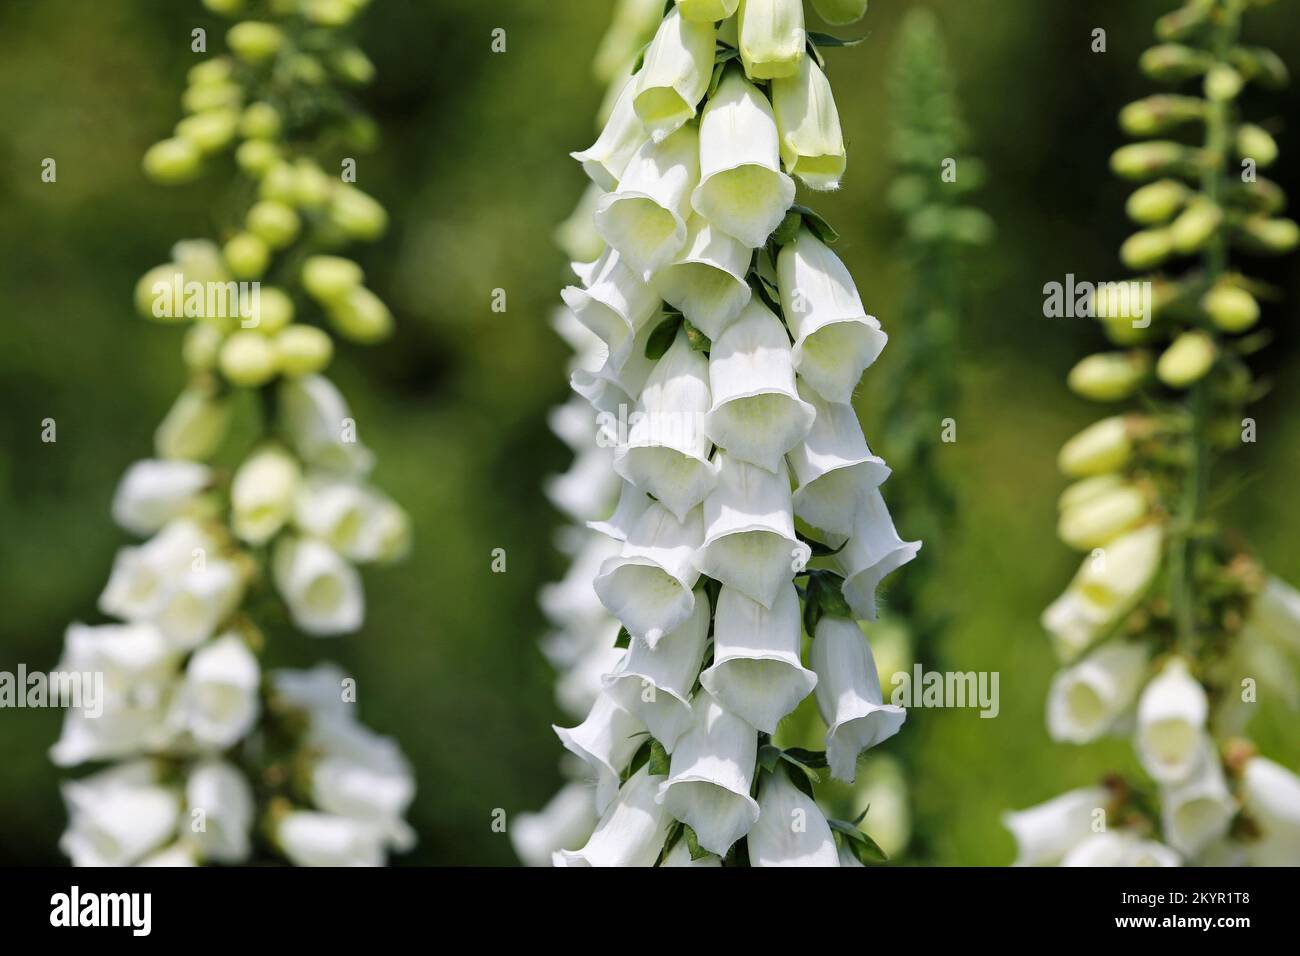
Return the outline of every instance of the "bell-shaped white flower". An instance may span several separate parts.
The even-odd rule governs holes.
[[[1091,834],[1066,853],[1059,865],[1066,867],[1176,867],[1182,864],[1180,854],[1157,841],[1140,839],[1129,832],[1105,831]]]
[[[1172,658],[1144,688],[1138,703],[1135,745],[1142,765],[1153,778],[1164,784],[1172,784],[1186,779],[1196,768],[1202,752],[1208,708],[1208,700],[1204,687],[1192,676],[1187,661],[1182,658]]]
[[[829,402],[803,382],[798,382],[798,395],[816,410],[813,425],[807,436],[788,453],[788,460],[798,484],[793,500],[795,514],[814,527],[835,535],[851,536],[863,489],[876,489],[889,477],[891,470],[883,460],[873,454],[867,444],[855,411],[851,405]]]
[[[866,313],[851,275],[840,259],[809,229],[802,227],[796,240],[782,247],[778,257],[778,282],[783,312],[794,336],[793,359],[798,375],[830,402],[848,403],[864,370],[876,360],[888,340],[876,319]]]
[[[681,311],[687,320],[712,340],[717,338],[739,315],[752,296],[752,290],[746,279],[752,256],[752,250],[698,214],[688,220],[686,245],[672,263],[661,269],[654,277],[655,288],[662,299]]]
[[[250,832],[254,822],[254,799],[250,785],[242,773],[229,763],[219,760],[204,760],[191,767],[186,780],[185,791],[189,836],[203,860],[230,864],[246,862],[251,850]]]
[[[906,710],[900,706],[884,703],[881,685],[869,644],[857,622],[825,613],[817,623],[810,654],[812,668],[817,678],[815,695],[819,711],[828,728],[826,738],[827,758],[834,778],[850,782],[855,779],[857,758],[861,752],[874,746],[898,732],[906,718]]]
[[[699,124],[700,180],[691,198],[691,205],[698,214],[751,249],[761,246],[784,218],[795,196],[795,182],[781,170],[776,122],[767,99],[738,69],[726,69],[721,83],[705,107]]]
[[[598,336],[609,347],[609,355],[617,369],[629,358],[638,332],[658,311],[661,301],[652,288],[630,269],[616,250],[609,248],[597,262],[586,287],[568,286],[561,293],[565,303],[582,324]]]
[[[617,794],[622,773],[643,742],[646,728],[636,716],[620,704],[613,695],[607,691],[598,695],[586,719],[575,728],[553,727],[564,747],[588,765],[596,776],[596,810],[602,813]]]
[[[632,634],[654,647],[662,636],[673,631],[690,617],[695,605],[693,590],[700,573],[694,556],[703,539],[703,515],[698,508],[680,522],[662,505],[653,502],[643,513],[631,530],[620,554],[605,561],[593,585],[602,603]]]
[[[577,655],[560,675],[555,684],[555,700],[564,712],[579,720],[585,718],[604,689],[606,677],[618,669],[626,654],[625,650],[614,646],[619,632],[619,622],[610,619],[598,627],[586,629],[582,635],[571,635],[574,643],[585,642],[585,649]],[[547,640],[555,641],[558,635],[549,635]]]
[[[763,775],[758,796],[760,812],[759,820],[748,835],[747,844],[751,867],[831,867],[840,865],[839,856],[831,829],[817,804],[790,781],[781,767],[777,772]]]
[[[1194,857],[1226,834],[1237,809],[1236,803],[1227,787],[1217,753],[1207,740],[1198,753],[1195,767],[1190,775],[1181,782],[1163,791],[1161,798],[1163,828],[1165,836],[1171,846],[1188,857]]]
[[[685,19],[701,22],[713,23],[727,19],[735,13],[739,4],[739,0],[676,0],[677,8]]]
[[[630,159],[648,139],[646,129],[634,108],[639,74],[625,82],[614,103],[611,113],[596,141],[588,149],[569,154],[581,163],[585,173],[599,189],[608,192],[616,189]]]
[[[604,520],[587,522],[587,527],[615,541],[626,541],[636,522],[653,501],[642,490],[629,482],[622,482],[617,504],[613,512]]]
[[[833,190],[838,188],[846,167],[846,152],[838,113],[829,81],[813,58],[804,56],[794,76],[773,79],[771,89],[773,109],[779,132],[781,157],[787,171],[814,190]]]
[[[190,658],[176,705],[175,720],[193,739],[203,749],[224,750],[245,736],[256,720],[260,711],[258,692],[261,674],[257,659],[242,640],[234,634],[227,634],[198,649]]]
[[[394,740],[375,733],[354,720],[313,722],[312,747],[321,754],[311,770],[311,793],[314,804],[324,811],[368,823],[379,830],[392,848],[401,851],[409,850],[415,843],[415,833],[403,819],[416,790],[412,769]]]
[[[795,536],[789,477],[783,462],[775,473],[723,453],[718,453],[718,485],[705,501],[703,509],[705,538],[697,559],[701,572],[737,590],[769,610],[795,574],[805,566],[810,556],[810,547]]]
[[[390,559],[405,549],[409,539],[408,519],[400,507],[372,488],[346,478],[339,478],[326,474],[312,474],[300,487],[293,506],[294,522],[297,528],[323,541],[348,560],[359,563]]]
[[[81,779],[61,784],[61,793],[69,813],[69,825],[59,841],[59,847],[71,860],[74,866],[130,866],[175,836],[181,812],[180,795],[172,788],[160,784],[152,762],[142,760],[115,766]]]
[[[551,866],[554,854],[567,846],[580,845],[590,837],[598,821],[590,786],[575,782],[564,785],[539,812],[516,814],[509,828],[509,835],[516,854],[526,866],[535,867]]]
[[[129,621],[153,620],[162,611],[171,588],[178,579],[204,564],[208,555],[217,551],[217,542],[198,523],[188,518],[178,518],[167,523],[156,535],[143,545],[121,549],[116,555],[109,580],[99,599],[99,608],[103,613]]]
[[[1076,846],[1092,835],[1105,829],[1105,813],[1111,798],[1105,787],[1090,787],[1070,791],[1045,802],[1021,811],[1004,813],[1002,821],[1016,840],[1018,854],[1014,866],[1055,865]]]
[[[365,474],[373,466],[373,454],[358,440],[356,423],[343,397],[329,380],[318,374],[284,379],[279,390],[279,401],[286,432],[299,455],[304,461],[321,468],[349,475]]]
[[[330,663],[319,663],[312,668],[305,670],[280,669],[271,673],[271,682],[275,695],[290,706],[304,711],[316,718],[327,720],[346,720],[351,712],[352,704],[346,699],[349,678],[337,665]]]
[[[278,446],[268,446],[252,454],[236,471],[231,487],[232,528],[240,539],[254,545],[263,545],[277,534],[293,513],[295,499],[301,480],[301,468],[296,459]]]
[[[717,482],[716,469],[708,457],[712,444],[702,425],[710,407],[707,358],[691,348],[684,332],[680,331],[647,380],[633,414],[626,444],[615,449],[613,467],[618,474],[655,498],[680,521],[706,498]]]
[[[196,856],[196,848],[190,844],[178,841],[141,859],[135,866],[142,867],[186,868],[199,866],[199,862]]]
[[[1259,865],[1300,866],[1300,777],[1286,768],[1261,756],[1254,756],[1247,760],[1241,773],[1241,791],[1243,807],[1260,832],[1260,838],[1251,850]]]
[[[705,690],[699,690],[692,702],[692,726],[679,740],[672,755],[668,779],[661,785],[658,798],[673,817],[687,824],[695,831],[699,846],[723,857],[735,842],[749,832],[759,817],[759,805],[750,795],[757,753],[757,735],[754,728],[726,709]]]
[[[634,404],[656,362],[646,356],[645,351],[650,337],[659,324],[653,317],[638,331],[621,364],[616,364],[613,356],[607,350],[601,361],[593,366],[574,369],[570,375],[570,385],[574,392],[581,396],[600,414],[617,418],[627,414],[626,410]]]
[[[360,577],[356,569],[325,543],[314,539],[286,536],[277,540],[272,557],[272,574],[277,590],[285,601],[295,625],[310,634],[325,636],[357,631],[364,621],[364,595]]]
[[[547,499],[566,515],[575,521],[586,522],[609,514],[610,504],[616,500],[626,485],[612,469],[612,453],[610,449],[594,446],[580,451],[565,472],[547,477],[542,487]]]
[[[789,340],[782,322],[757,298],[752,298],[741,314],[712,344],[709,362],[709,376],[713,404],[704,424],[709,437],[731,457],[755,464],[771,472],[777,472],[785,453],[802,441],[812,428],[816,410],[799,397],[795,384]]]
[[[131,465],[117,486],[112,505],[113,519],[120,527],[137,535],[153,534],[169,521],[194,509],[195,499],[211,482],[211,470],[198,462],[179,460],[142,460]]]
[[[1183,865],[1182,857],[1178,852],[1162,843],[1154,840],[1135,840],[1129,848],[1127,856],[1123,865],[1133,867],[1178,867]]]
[[[1049,692],[1047,711],[1048,730],[1054,740],[1082,744],[1096,740],[1112,728],[1120,717],[1132,704],[1147,672],[1149,648],[1141,644],[1117,640],[1105,644],[1074,665],[1063,670],[1054,677]]]
[[[662,141],[695,116],[696,106],[707,92],[714,66],[716,31],[711,22],[688,19],[675,8],[663,18],[653,40],[645,52],[643,65],[636,78],[634,110],[655,143]]]
[[[232,562],[211,557],[173,579],[154,621],[172,644],[181,649],[193,648],[210,638],[238,605],[243,596],[245,582],[242,573]]]
[[[803,667],[800,657],[802,628],[798,595],[791,582],[782,585],[769,610],[732,587],[721,587],[715,618],[713,664],[699,676],[701,685],[725,708],[764,733],[775,733],[778,723],[812,692],[818,681],[817,675]]]
[[[574,554],[572,562],[561,580],[543,586],[539,595],[539,604],[549,620],[558,626],[568,628],[584,623],[597,623],[607,619],[607,614],[596,593],[592,583],[604,561],[618,553],[620,549],[616,540],[606,537],[592,535],[587,538],[581,549]]]
[[[652,867],[658,859],[673,819],[656,798],[662,777],[650,775],[648,765],[641,768],[629,778],[601,816],[595,830],[582,848],[576,851],[562,850],[554,854],[553,864],[562,867]]]
[[[680,736],[692,725],[690,696],[704,656],[709,631],[710,607],[707,596],[701,591],[696,591],[694,611],[685,623],[659,640],[653,649],[642,640],[633,640],[621,666],[607,678],[610,694],[649,729],[651,734],[671,754]]]
[[[1254,599],[1247,625],[1250,630],[1281,647],[1300,653],[1300,593],[1285,582],[1275,577],[1269,577],[1259,594]]]
[[[275,830],[276,839],[285,856],[295,865],[306,867],[333,867],[382,866],[385,860],[382,834],[374,825],[342,816],[305,810],[293,810],[279,820]]]
[[[738,12],[739,47],[746,74],[755,80],[793,76],[805,54],[806,39],[802,0],[741,0]]]
[[[686,241],[686,220],[690,213],[690,196],[699,179],[699,132],[693,124],[688,124],[659,143],[646,142],[628,163],[617,191],[604,196],[598,202],[595,217],[597,231],[630,268],[646,276],[674,260]]]
[[[920,550],[921,541],[905,542],[899,537],[881,493],[876,488],[863,491],[852,534],[844,548],[835,558],[845,578],[843,594],[856,617],[872,621],[876,620],[876,590],[886,576],[913,559]]]
[[[706,853],[692,861],[687,841],[680,839],[659,865],[663,867],[685,867],[708,868],[720,868],[722,864],[720,857],[710,853]]]

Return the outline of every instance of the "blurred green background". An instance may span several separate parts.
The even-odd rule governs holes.
[[[358,31],[380,74],[366,99],[383,128],[382,148],[360,160],[358,184],[388,205],[395,225],[383,242],[358,253],[373,286],[400,317],[395,339],[374,349],[344,348],[331,373],[351,400],[363,438],[379,455],[375,480],[412,511],[417,543],[407,563],[366,573],[369,616],[361,636],[323,641],[285,634],[272,642],[272,664],[337,659],[358,677],[362,718],[399,739],[416,766],[419,791],[411,817],[422,841],[403,863],[504,864],[514,861],[507,837],[491,830],[493,808],[536,809],[559,784],[550,673],[535,646],[543,627],[534,592],[563,569],[550,541],[561,520],[540,493],[541,478],[567,463],[543,416],[566,393],[565,348],[548,327],[565,268],[550,236],[582,190],[582,175],[565,153],[589,144],[600,94],[588,65],[609,13],[599,0],[375,0]],[[926,841],[936,863],[1003,864],[1013,855],[997,815],[1134,762],[1124,741],[1078,749],[1050,744],[1041,714],[1054,659],[1036,620],[1076,565],[1054,534],[1058,444],[1100,412],[1065,391],[1065,371],[1102,338],[1088,321],[1041,318],[1044,282],[1117,277],[1126,188],[1106,172],[1120,105],[1153,90],[1134,65],[1167,1],[1052,3],[1041,0],[933,0],[949,42],[973,152],[987,163],[991,179],[975,200],[996,218],[999,239],[975,259],[969,311],[961,332],[959,439],[947,452],[960,496],[960,523],[902,574],[943,568],[940,590],[954,619],[940,652],[947,668],[1001,672],[1001,716],[981,721],[975,711],[913,711],[904,730],[918,750],[914,798],[923,817],[944,822]],[[99,621],[94,605],[116,549],[129,540],[108,519],[110,495],[127,464],[150,453],[152,431],[182,383],[178,331],[142,322],[131,310],[132,284],[179,239],[210,236],[220,177],[170,190],[146,182],[138,158],[177,121],[192,27],[206,26],[216,50],[223,25],[190,0],[9,0],[0,7],[0,345],[0,670],[53,667],[69,620]],[[897,340],[909,333],[890,318],[907,280],[894,255],[897,225],[882,199],[889,183],[887,74],[893,38],[908,2],[877,0],[864,22],[841,33],[869,32],[865,45],[828,54],[849,148],[850,173],[842,192],[810,201],[834,223],[867,305]],[[1273,572],[1300,583],[1300,519],[1292,484],[1300,466],[1300,335],[1300,275],[1293,258],[1255,270],[1286,289],[1286,302],[1265,312],[1278,340],[1256,364],[1277,386],[1254,410],[1260,437],[1246,463],[1258,479],[1236,504],[1237,521]],[[58,712],[0,710],[0,864],[58,863],[63,811],[46,749],[58,734]],[[1247,33],[1300,69],[1300,5],[1286,0],[1249,16]],[[1300,744],[1281,711],[1267,707],[1251,729],[1270,753],[1300,765]],[[1282,160],[1269,175],[1300,196],[1300,136],[1281,134]],[[1250,97],[1253,118],[1300,117],[1300,92]],[[858,404],[868,424],[878,403],[869,371]],[[1089,52],[1093,28],[1108,30],[1108,53]],[[490,573],[490,551],[506,548],[508,572]],[[42,419],[56,419],[58,443],[40,442]],[[57,184],[39,178],[44,157],[57,160]],[[491,312],[492,289],[507,290],[508,312]],[[506,29],[507,52],[491,53],[491,30]]]

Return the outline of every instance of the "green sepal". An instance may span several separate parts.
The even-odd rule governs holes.
[[[680,314],[673,314],[661,321],[648,338],[644,353],[646,358],[655,361],[661,358],[672,345],[683,320]]]
[[[805,593],[805,601],[803,619],[805,629],[811,637],[815,634],[816,625],[824,614],[828,614],[853,619],[853,613],[842,593],[843,577],[830,571],[817,569],[809,572]]]
[[[670,758],[663,744],[655,738],[650,739],[650,750],[648,758],[648,765],[650,776],[665,776],[669,774],[670,768]]]
[[[875,841],[867,834],[851,823],[842,820],[828,819],[829,826],[845,838],[847,846],[857,859],[865,865],[888,861],[888,857]]]
[[[626,627],[620,627],[614,646],[616,649],[629,649],[631,641],[631,636]]]

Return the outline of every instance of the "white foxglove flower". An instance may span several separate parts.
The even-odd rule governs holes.
[[[234,634],[227,634],[198,649],[190,658],[176,705],[175,721],[188,732],[198,746],[203,749],[224,750],[246,735],[255,722],[260,711],[259,699],[260,669],[256,658],[242,640]]]
[[[539,596],[539,604],[548,618],[558,626],[568,627],[583,623],[598,623],[606,619],[607,614],[596,593],[592,583],[603,562],[619,553],[618,542],[608,537],[589,535],[582,548],[576,553],[568,570],[560,581],[543,586]]]
[[[570,385],[573,391],[588,401],[599,414],[617,419],[626,413],[626,409],[634,404],[656,363],[644,354],[650,338],[659,323],[652,320],[644,324],[638,332],[620,366],[616,364],[613,356],[607,353],[599,364],[592,368],[577,368],[570,373]]]
[[[712,23],[729,18],[736,12],[740,0],[676,0],[677,7],[683,17],[689,20]]]
[[[192,845],[178,841],[142,859],[134,865],[141,867],[188,868],[198,866],[199,862],[196,856],[196,850]]]
[[[118,485],[112,504],[113,519],[123,529],[142,536],[152,534],[169,521],[192,511],[197,497],[210,483],[212,476],[209,468],[196,462],[180,460],[145,460],[134,463],[127,471]]]
[[[544,481],[543,490],[548,500],[572,520],[586,522],[610,514],[610,504],[616,500],[627,486],[612,469],[613,454],[610,449],[593,446],[579,453],[565,472],[550,476]]]
[[[587,527],[614,541],[626,541],[636,522],[653,501],[644,492],[631,483],[623,482],[618,501],[613,513],[603,520],[587,522]]]
[[[853,406],[829,401],[800,381],[797,394],[815,409],[814,425],[803,441],[789,451],[788,460],[798,484],[793,499],[795,514],[814,527],[835,535],[851,536],[863,490],[878,488],[892,473],[885,462],[870,452]]]
[[[853,532],[843,550],[834,558],[845,578],[843,593],[856,617],[872,621],[876,619],[876,589],[886,576],[913,559],[920,550],[921,542],[905,542],[898,535],[881,493],[876,489],[864,489],[855,519]]]
[[[206,760],[190,768],[185,787],[188,835],[203,860],[229,864],[246,862],[251,852],[250,834],[254,821],[254,800],[251,788],[242,773],[230,764],[219,760]]]
[[[61,792],[69,814],[69,825],[59,841],[60,849],[70,857],[74,866],[125,866],[133,864],[175,836],[181,812],[181,797],[175,789],[160,784],[152,762],[142,760],[115,766],[81,779],[61,784]]]
[[[233,563],[216,558],[212,558],[172,580],[158,612],[153,619],[168,640],[175,646],[184,650],[197,647],[213,635],[239,604],[244,595],[244,576]]]
[[[705,853],[697,859],[691,860],[689,847],[684,839],[680,839],[659,865],[663,867],[686,867],[709,868],[720,868],[722,864],[720,857],[710,853]]]
[[[312,811],[294,810],[280,819],[276,827],[276,837],[281,849],[293,864],[306,867],[334,867],[379,866],[384,864],[383,834],[373,825],[346,817]]]
[[[1103,786],[1073,790],[1040,804],[1021,811],[1004,813],[1002,820],[1016,840],[1018,852],[1015,866],[1055,865],[1072,849],[1092,834],[1104,831],[1105,809],[1112,798]]]
[[[619,630],[618,621],[610,619],[598,627],[587,629],[582,633],[565,635],[575,645],[584,643],[583,650],[572,659],[556,681],[555,696],[557,704],[568,714],[578,719],[584,719],[604,689],[606,678],[618,669],[627,652],[614,646]],[[552,635],[549,639],[554,642],[560,639],[558,635]]]
[[[307,670],[277,670],[270,675],[275,694],[291,706],[305,711],[314,716],[327,720],[347,720],[351,705],[345,698],[345,686],[348,679],[344,673],[337,665],[330,663],[320,663]]]
[[[1184,855],[1194,857],[1226,834],[1237,809],[1236,803],[1227,787],[1217,753],[1207,740],[1197,755],[1196,766],[1189,777],[1164,791],[1161,797],[1163,830],[1170,845]]]
[[[99,608],[103,613],[129,621],[153,620],[161,612],[174,582],[205,562],[208,555],[216,550],[216,541],[196,522],[187,518],[179,518],[170,522],[150,540],[141,546],[120,549],[116,556],[109,580],[99,600]]]
[[[1300,592],[1276,577],[1270,577],[1259,594],[1254,599],[1247,627],[1281,647],[1300,653]]]
[[[717,483],[716,467],[708,458],[712,444],[702,425],[711,403],[708,380],[709,362],[701,353],[692,349],[684,333],[680,331],[647,380],[633,414],[626,444],[615,449],[613,466],[617,474],[655,498],[680,521],[704,500]]]
[[[817,675],[803,667],[800,657],[802,630],[798,595],[792,583],[787,581],[781,587],[769,610],[738,590],[725,586],[719,592],[714,629],[714,654],[712,666],[699,675],[700,683],[721,705],[759,730],[770,734],[775,733],[778,723],[812,692],[818,681]]]
[[[767,98],[736,69],[727,69],[719,86],[704,108],[699,125],[700,180],[690,200],[695,211],[715,226],[752,249],[763,245],[785,216],[794,200],[795,184],[780,168],[779,146],[776,122]]]
[[[240,539],[255,546],[264,544],[276,535],[292,515],[296,496],[301,482],[301,468],[295,458],[277,446],[267,446],[247,458],[236,472],[231,485],[232,529]]]
[[[618,792],[617,796],[603,813],[595,830],[584,846],[577,850],[561,850],[554,855],[553,865],[565,867],[649,867],[655,865],[673,819],[655,797],[663,777],[650,776],[648,764],[631,776]]]
[[[645,54],[642,68],[637,75],[634,110],[655,143],[661,142],[695,116],[697,105],[707,90],[714,67],[716,31],[711,22],[688,19],[675,9],[665,16]]]
[[[279,388],[279,402],[288,435],[300,457],[306,462],[324,469],[350,475],[365,474],[373,466],[373,455],[358,439],[355,422],[344,398],[329,380],[319,375],[308,375],[297,378],[287,378]]]
[[[649,138],[641,119],[636,114],[634,105],[639,75],[627,80],[618,95],[608,119],[596,141],[589,149],[569,154],[581,163],[585,172],[596,187],[607,192],[615,190],[631,158]]]
[[[617,251],[609,248],[594,266],[585,289],[572,285],[562,290],[562,298],[577,319],[608,345],[610,357],[616,368],[621,367],[630,357],[638,332],[660,308],[660,300],[649,285],[630,269]]]
[[[1144,688],[1138,703],[1135,745],[1142,765],[1153,778],[1164,784],[1173,784],[1186,779],[1196,770],[1202,754],[1208,708],[1208,698],[1202,685],[1192,676],[1187,662],[1181,658],[1172,658]]]
[[[1182,865],[1182,859],[1176,851],[1156,841],[1140,839],[1130,833],[1108,831],[1092,834],[1084,839],[1066,854],[1059,865],[1066,867],[1176,867]]]
[[[567,846],[579,845],[590,837],[597,823],[597,817],[590,787],[581,783],[569,783],[560,789],[544,808],[538,812],[517,814],[509,830],[512,845],[517,855],[524,864],[531,867],[546,867],[552,864],[553,855]]]
[[[700,690],[692,701],[692,726],[679,740],[672,755],[668,779],[661,785],[658,798],[673,817],[688,825],[695,831],[699,846],[723,857],[735,842],[749,832],[759,817],[759,805],[750,795],[756,761],[757,737],[755,729],[733,713],[729,712],[705,690]]]
[[[704,656],[709,633],[710,607],[707,596],[701,591],[696,591],[694,611],[684,624],[660,639],[653,649],[642,640],[633,640],[622,665],[608,677],[609,692],[622,706],[637,717],[670,754],[679,738],[690,727],[692,708],[690,696]]]
[[[283,537],[277,541],[272,557],[272,574],[277,589],[287,605],[294,624],[311,635],[324,636],[350,632],[360,629],[364,619],[364,594],[357,570],[325,543],[308,538]]]
[[[787,171],[814,190],[833,190],[838,188],[846,167],[846,152],[838,113],[829,81],[813,58],[804,56],[797,72],[791,77],[773,79],[771,87],[773,109],[779,132],[781,157]]]
[[[415,786],[411,767],[394,740],[375,733],[353,720],[313,722],[311,737],[314,749],[322,753],[311,770],[311,793],[314,804],[321,810],[366,823],[376,828],[394,850],[405,851],[415,844],[415,834],[403,818],[414,796]]]
[[[1241,776],[1241,791],[1243,807],[1259,831],[1259,839],[1251,844],[1249,852],[1254,865],[1300,866],[1300,777],[1281,765],[1260,756],[1253,756],[1245,763]]]
[[[831,829],[817,804],[790,781],[783,771],[763,775],[758,796],[760,817],[748,836],[747,844],[751,867],[831,867],[840,865],[839,856]]]
[[[607,690],[598,696],[585,720],[575,728],[553,727],[564,747],[588,765],[596,776],[596,810],[603,813],[618,792],[621,774],[644,741],[645,726],[635,715],[623,707]]]
[[[704,427],[712,440],[734,458],[750,462],[776,473],[786,452],[803,440],[812,428],[815,410],[799,397],[796,387],[789,338],[779,319],[755,297],[712,345],[709,361],[709,378],[713,403]]]
[[[1117,640],[1098,648],[1084,659],[1056,675],[1049,691],[1047,718],[1049,732],[1054,740],[1083,744],[1097,739],[1111,729],[1119,718],[1132,704],[1147,672],[1149,649],[1144,645]]]
[[[705,538],[697,559],[701,572],[739,591],[766,608],[771,608],[794,574],[805,566],[810,556],[810,546],[796,538],[788,474],[782,462],[775,473],[719,452],[718,486],[703,503]]]
[[[1182,857],[1174,850],[1160,842],[1153,840],[1136,840],[1130,847],[1124,865],[1134,867],[1178,867],[1183,865]]]
[[[884,703],[880,681],[868,641],[856,621],[824,614],[817,624],[810,654],[812,667],[817,677],[815,693],[819,711],[828,728],[826,738],[827,757],[834,778],[850,782],[855,779],[857,758],[861,752],[874,746],[898,732],[906,718],[906,710],[896,705]]]
[[[409,534],[408,520],[403,510],[372,488],[353,481],[324,474],[314,474],[300,485],[293,504],[294,525],[300,530],[323,541],[349,561],[360,563],[390,559],[405,548]]]
[[[695,600],[692,592],[700,573],[694,557],[703,539],[703,521],[700,509],[691,512],[681,523],[662,505],[653,502],[642,514],[631,530],[620,554],[605,561],[593,585],[602,603],[631,633],[654,647],[662,636],[674,630],[688,619],[694,609]]]
[[[738,12],[739,47],[746,74],[756,80],[792,76],[797,70],[800,62],[805,56],[806,35],[804,25],[802,0],[741,0]]]
[[[738,317],[753,294],[746,278],[752,258],[752,250],[698,214],[691,217],[687,224],[687,239],[684,247],[672,263],[659,270],[654,277],[655,288],[662,299],[681,311],[687,320],[712,340],[717,338],[728,325]]]
[[[830,402],[849,403],[864,370],[876,360],[888,340],[875,317],[867,315],[852,277],[840,259],[809,229],[802,227],[796,240],[782,247],[778,257],[778,281],[782,308],[794,338],[793,359],[798,375]]]
[[[686,242],[686,220],[690,213],[691,192],[699,181],[699,134],[694,125],[687,124],[660,143],[646,142],[629,162],[616,192],[606,194],[597,204],[595,223],[598,232],[630,268],[645,276],[672,262]]]

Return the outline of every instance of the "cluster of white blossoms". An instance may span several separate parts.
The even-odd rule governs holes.
[[[411,771],[395,744],[354,721],[355,684],[334,668],[264,674],[258,657],[268,638],[261,628],[278,601],[296,628],[317,637],[355,632],[363,625],[365,601],[357,564],[397,560],[409,546],[406,512],[366,481],[374,456],[360,443],[345,399],[322,372],[334,349],[328,332],[306,320],[314,305],[343,337],[371,342],[392,324],[386,308],[361,284],[361,268],[339,255],[305,254],[308,249],[339,249],[350,240],[378,238],[387,224],[383,207],[349,183],[330,177],[307,155],[307,146],[330,124],[329,81],[365,82],[373,68],[339,31],[362,3],[280,3],[275,22],[238,22],[226,35],[233,55],[210,58],[193,67],[176,136],[149,149],[144,168],[155,179],[175,183],[202,173],[208,159],[232,149],[255,197],[224,247],[202,239],[177,243],[172,262],[149,272],[137,287],[137,305],[148,318],[189,323],[182,352],[191,380],[155,433],[155,457],[130,466],[113,499],[113,518],[124,529],[147,540],[119,551],[98,607],[114,623],[70,626],[59,670],[103,675],[103,713],[71,708],[50,757],[62,768],[109,761],[113,765],[63,785],[71,823],[60,844],[76,865],[241,863],[259,848],[301,865],[382,864],[388,849],[409,849],[414,837],[401,818],[414,793]],[[209,0],[207,7],[234,16],[242,4]]]
[[[596,817],[586,844],[558,842],[555,865],[852,865],[873,844],[854,824],[827,820],[811,794],[817,767],[852,782],[859,754],[897,732],[906,714],[883,700],[872,652],[857,619],[875,620],[878,583],[920,549],[897,535],[879,489],[890,470],[868,447],[850,401],[860,376],[881,352],[887,336],[865,310],[848,270],[829,247],[836,234],[814,212],[794,203],[797,180],[815,191],[838,188],[846,163],[836,104],[800,0],[684,0],[666,10],[630,76],[623,76],[596,144],[575,154],[594,185],[563,234],[591,256],[572,265],[578,282],[562,292],[567,312],[557,324],[578,352],[570,382],[580,399],[558,409],[552,424],[579,453],[572,470],[549,485],[552,499],[595,533],[571,536],[575,561],[568,577],[542,597],[572,662],[561,683],[563,704],[590,704],[580,724],[556,731],[589,780],[569,787],[515,839],[526,861],[537,862],[558,833]],[[827,727],[825,753],[778,748],[769,742],[782,719],[812,693]],[[803,631],[813,639],[804,665]]]
[[[1120,257],[1133,269],[1147,269],[1184,256],[1200,260],[1182,276],[1146,276],[1158,295],[1144,317],[1123,309],[1121,285],[1098,297],[1098,312],[1118,350],[1087,357],[1070,373],[1070,387],[1085,398],[1113,403],[1143,391],[1149,412],[1106,417],[1069,440],[1060,453],[1060,469],[1075,482],[1061,495],[1059,534],[1068,545],[1089,554],[1072,583],[1042,618],[1065,665],[1052,681],[1047,708],[1048,732],[1058,741],[1084,745],[1110,733],[1131,736],[1139,763],[1153,786],[1113,778],[1107,786],[1078,790],[1005,818],[1020,847],[1019,863],[1104,866],[1205,864],[1300,865],[1300,778],[1238,738],[1264,695],[1293,702],[1300,649],[1300,593],[1265,572],[1218,523],[1208,500],[1216,458],[1255,441],[1246,406],[1254,391],[1244,358],[1254,345],[1238,337],[1261,319],[1250,280],[1229,267],[1229,253],[1280,254],[1296,246],[1300,232],[1291,220],[1270,217],[1281,209],[1279,187],[1254,175],[1278,155],[1269,134],[1241,120],[1237,99],[1249,83],[1284,82],[1286,70],[1269,50],[1238,45],[1245,0],[1194,0],[1158,21],[1160,44],[1143,54],[1142,67],[1153,78],[1171,83],[1200,80],[1204,96],[1162,93],[1130,104],[1119,115],[1126,132],[1144,138],[1196,126],[1202,144],[1193,147],[1170,139],[1135,143],[1115,152],[1111,166],[1124,178],[1153,181],[1134,192],[1127,211],[1144,229],[1126,241]]]

